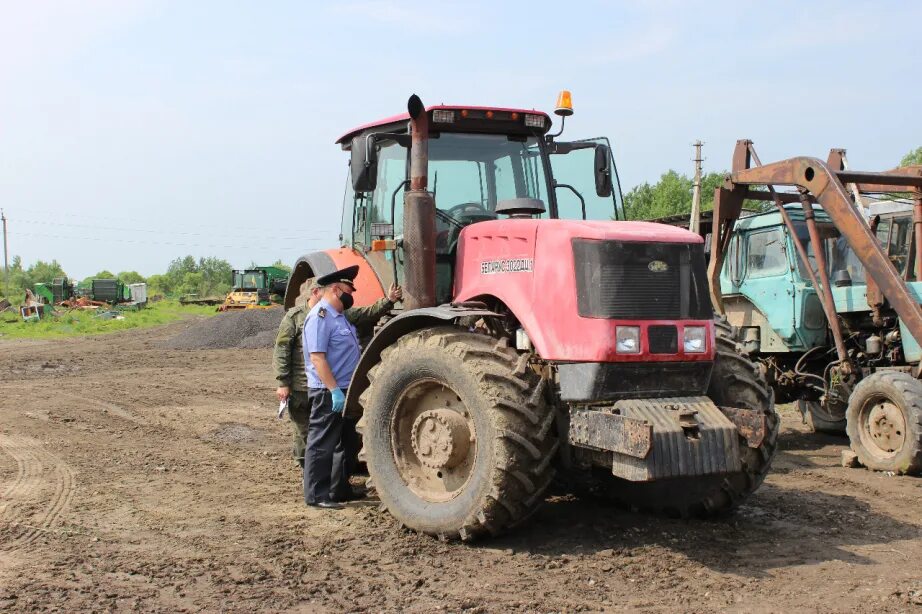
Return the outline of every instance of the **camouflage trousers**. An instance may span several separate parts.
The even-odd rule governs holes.
[[[294,459],[302,466],[303,466],[311,407],[311,403],[307,391],[296,391],[292,390],[290,394],[288,412],[293,431],[293,445],[292,450]]]

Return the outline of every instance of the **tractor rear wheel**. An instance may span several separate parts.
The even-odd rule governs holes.
[[[774,398],[759,367],[742,353],[733,339],[732,328],[724,320],[715,321],[717,344],[715,362],[707,395],[719,406],[738,407],[762,412],[766,419],[766,433],[759,448],[750,448],[743,436],[738,437],[742,470],[733,474],[666,479],[645,483],[628,481],[608,475],[607,496],[638,509],[675,517],[707,517],[719,515],[733,510],[760,486],[769,470],[775,452],[779,427],[779,419],[774,408]]]
[[[922,472],[922,383],[907,373],[891,371],[882,371],[873,374],[858,383],[850,396],[847,414],[847,430],[852,450],[856,453],[861,464],[870,469],[905,474],[916,475]]]
[[[846,419],[844,415],[836,416],[831,412],[826,410],[819,401],[812,401],[798,400],[798,409],[804,417],[808,425],[813,432],[841,435],[845,434],[846,428]]]
[[[368,373],[370,384],[359,399],[365,412],[357,425],[363,437],[363,457],[383,507],[408,528],[444,538],[470,540],[483,533],[498,534],[525,520],[538,506],[553,475],[552,461],[558,444],[553,429],[554,415],[544,398],[544,381],[530,368],[527,357],[510,348],[505,341],[447,326],[408,333],[384,351],[380,362]]]

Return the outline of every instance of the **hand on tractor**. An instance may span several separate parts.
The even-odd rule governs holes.
[[[337,414],[343,412],[345,404],[345,396],[343,392],[339,387],[331,391],[332,397],[332,412]]]
[[[389,288],[387,298],[393,303],[395,303],[402,300],[403,291],[401,286],[396,284],[391,284]]]
[[[281,386],[277,388],[277,396],[279,401],[282,402],[290,396],[290,391],[289,387],[285,386]]]

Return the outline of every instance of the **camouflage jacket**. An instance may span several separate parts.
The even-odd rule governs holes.
[[[302,349],[302,335],[304,322],[310,310],[305,303],[287,311],[280,324],[274,348],[273,364],[277,386],[287,386],[296,391],[307,392],[307,380]],[[345,315],[348,321],[355,325],[361,338],[369,328],[373,326],[383,315],[393,307],[393,303],[384,297],[372,305],[364,307],[357,307],[346,310]]]

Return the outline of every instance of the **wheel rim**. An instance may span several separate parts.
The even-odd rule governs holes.
[[[426,379],[415,382],[403,391],[396,403],[392,421],[392,446],[394,461],[403,482],[418,496],[430,502],[445,502],[459,495],[471,477],[476,455],[476,431],[469,411],[456,392],[442,382],[434,379]]]
[[[861,438],[865,448],[876,457],[884,459],[896,456],[905,444],[906,436],[906,423],[902,410],[888,398],[879,397],[869,400],[862,409],[861,418]]]

